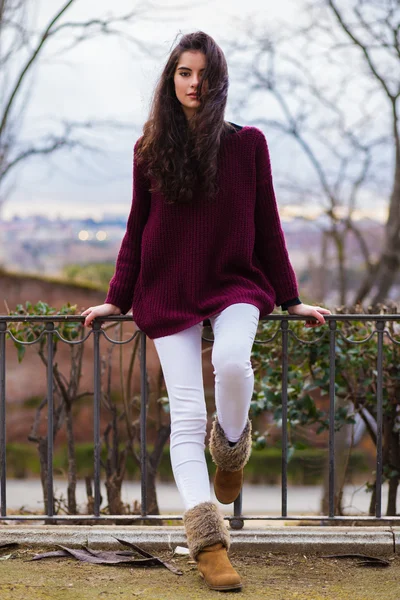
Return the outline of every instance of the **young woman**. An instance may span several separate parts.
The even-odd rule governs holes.
[[[327,309],[303,304],[299,299],[296,278],[289,259],[275,200],[267,142],[262,131],[255,127],[238,125],[224,121],[228,87],[228,70],[223,52],[211,37],[200,31],[183,36],[170,55],[155,91],[150,115],[134,147],[132,207],[105,303],[85,310],[85,325],[89,326],[95,317],[127,313],[132,308],[134,321],[154,342],[161,362],[170,404],[171,424],[170,454],[175,479],[185,506],[184,523],[190,552],[208,586],[217,590],[241,589],[242,582],[228,559],[229,534],[219,509],[210,499],[209,479],[204,453],[207,418],[202,379],[201,342],[203,320],[210,319],[215,339],[212,356],[215,378],[216,418],[212,426],[210,450],[217,469],[214,487],[217,499],[223,503],[232,503],[241,492],[243,468],[251,452],[251,425],[248,416],[254,381],[250,358],[259,318],[272,312],[276,304],[289,313],[317,319],[305,321],[308,327],[323,324]]]

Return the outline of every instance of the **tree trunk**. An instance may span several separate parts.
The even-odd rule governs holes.
[[[107,479],[105,485],[106,485],[107,495],[108,502],[109,514],[113,514],[118,515],[125,514],[125,508],[121,498],[121,490],[124,477],[123,476],[119,476],[114,472]]]
[[[400,465],[400,456],[399,433],[394,430],[394,426],[396,421],[396,405],[392,405],[391,416],[389,425],[390,429],[388,436],[390,444],[389,453],[389,491],[387,509],[387,516],[395,516],[397,513],[396,509],[397,507],[397,491],[399,483]]]
[[[367,274],[364,278],[354,298],[353,304],[361,304],[366,298],[374,284],[377,277],[377,273],[379,265],[375,264],[372,268]]]
[[[400,229],[397,233],[398,240],[388,239],[387,247],[384,254],[381,259],[379,272],[377,277],[378,281],[378,285],[377,290],[372,300],[372,304],[375,305],[379,303],[383,303],[387,300],[389,292],[395,281],[400,265]]]
[[[376,481],[375,481],[373,486],[372,491],[369,509],[369,516],[373,516],[375,515],[376,505]]]
[[[156,515],[160,514],[157,497],[156,482],[156,477],[164,446],[170,434],[170,424],[166,425],[161,425],[158,430],[154,448],[152,454],[147,456],[147,476],[146,480],[147,494],[147,513]],[[147,524],[152,524],[151,519],[146,519]],[[154,523],[159,525],[160,521],[153,521]]]
[[[387,516],[396,516],[397,495],[397,491],[399,483],[399,477],[393,477],[389,479],[389,491],[387,509]]]
[[[343,515],[343,508],[342,503],[343,489],[345,482],[350,450],[348,446],[348,434],[350,425],[343,425],[339,431],[335,432],[335,469],[334,492],[334,515]],[[329,452],[326,459],[324,474],[324,492],[321,505],[322,514],[329,515]],[[343,405],[343,401],[338,400],[338,406]]]
[[[67,441],[68,463],[68,483],[67,494],[68,510],[69,514],[77,514],[76,489],[77,477],[76,466],[75,447],[73,429],[71,407],[66,405],[65,407],[66,411],[66,421]]]
[[[386,414],[383,419],[383,432],[382,465],[383,471],[390,472],[396,468],[393,459],[399,458],[399,452],[398,448],[393,448],[393,443],[398,447],[398,435],[393,431],[396,415],[396,407],[393,406],[390,414]],[[391,516],[396,514],[396,497],[399,478],[397,477],[389,477],[389,493],[387,509],[387,516]],[[369,513],[371,515],[375,515],[376,499],[376,481],[375,483],[371,499]]]
[[[170,434],[170,424],[166,425],[161,425],[158,430],[153,453],[147,457],[147,477],[146,481],[147,489],[147,512],[153,514],[158,515],[160,514],[158,504],[156,488],[156,477],[164,446]]]
[[[156,476],[157,472],[151,466],[150,461],[148,461],[147,470],[147,512],[150,514],[158,515],[160,514],[157,497],[156,484]]]
[[[319,302],[323,302],[326,296],[327,289],[327,261],[328,239],[328,235],[324,230],[321,235],[321,253],[320,264],[315,268],[316,274],[316,281],[313,282],[313,288],[315,291],[315,299]]]
[[[384,413],[383,417],[383,421],[382,444],[382,479],[385,472],[387,473],[390,468],[390,456],[391,434],[393,426],[393,415]]]
[[[126,447],[123,451],[119,451],[119,440],[117,424],[117,413],[114,409],[112,422],[106,430],[104,437],[107,450],[107,456],[105,468],[106,470],[106,484],[109,514],[125,514],[125,507],[121,499],[121,490],[126,468],[126,461],[127,451]],[[108,436],[110,429],[112,432],[112,441],[111,446],[108,440]]]
[[[44,510],[45,514],[49,514],[48,497],[48,476],[47,453],[47,447],[48,445],[47,438],[40,437],[38,443],[38,449],[40,465],[40,475],[43,494],[44,506]],[[53,498],[53,514],[55,509],[54,502]]]
[[[356,297],[356,302],[363,302],[373,288],[377,288],[371,304],[383,303],[386,300],[389,292],[394,282],[400,266],[400,152],[399,141],[397,138],[396,151],[396,163],[393,189],[390,200],[389,209],[389,214],[385,230],[385,242],[383,251],[377,263],[374,274],[368,274],[362,283]]]
[[[85,477],[85,483],[87,498],[87,514],[90,515],[94,514],[94,498],[92,486],[91,476],[89,475]]]
[[[339,301],[342,306],[346,304],[347,296],[347,285],[346,268],[345,245],[345,235],[336,229],[334,229],[332,233],[333,238],[335,243],[337,252],[338,272],[339,297]]]

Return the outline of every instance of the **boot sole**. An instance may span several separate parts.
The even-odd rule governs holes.
[[[236,591],[240,591],[242,588],[242,583],[235,584],[227,586],[213,586],[207,582],[204,576],[200,573],[200,577],[204,580],[209,589],[217,591],[232,591],[230,590]]]
[[[240,493],[239,491],[239,493],[235,498],[227,500],[225,499],[221,499],[215,494],[216,497],[219,503],[226,505],[234,503],[237,498],[239,497]],[[215,493],[215,490],[214,491]]]
[[[215,486],[214,488],[214,492],[217,499],[220,503],[225,505],[230,504],[235,502],[235,501],[239,496],[242,489],[243,488],[241,488],[236,496],[232,499],[227,500],[225,499],[220,499],[216,493]]]
[[[228,497],[223,498],[225,499],[220,499],[217,494],[217,491],[215,485],[215,479],[214,482],[214,492],[217,499],[220,503],[225,505],[230,504],[235,502],[235,501],[239,496],[242,490],[243,484],[243,475],[240,487],[235,497],[232,496]],[[220,486],[220,491],[222,492],[224,491],[222,486]]]

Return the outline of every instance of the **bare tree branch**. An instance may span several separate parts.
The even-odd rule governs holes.
[[[343,30],[356,46],[359,47],[365,58],[366,62],[375,78],[379,81],[381,85],[388,97],[392,102],[400,95],[400,88],[396,94],[392,94],[383,76],[379,72],[377,67],[374,63],[366,45],[362,43],[358,36],[351,30],[349,26],[345,21],[337,6],[337,3],[333,0],[327,0],[328,4],[336,17],[339,24]]]
[[[20,88],[25,77],[34,63],[37,57],[43,48],[46,41],[51,36],[51,29],[74,2],[76,0],[69,0],[58,12],[53,18],[45,29],[36,47],[23,68],[18,78],[6,104],[0,123],[0,141],[5,128],[9,114],[15,98]]]
[[[77,131],[97,129],[101,127],[106,127],[115,129],[119,127],[125,128],[126,124],[113,122],[108,120],[95,120],[79,123],[80,122],[65,121],[63,124],[64,130],[60,135],[50,134],[42,139],[41,144],[31,145],[17,153],[13,159],[0,166],[0,180],[6,176],[10,171],[28,158],[36,155],[48,155],[65,148],[73,149],[78,147],[89,151],[98,153],[103,152],[99,147],[84,141],[80,138],[74,138],[73,136]]]
[[[319,201],[325,206],[324,211],[330,222],[325,238],[334,243],[336,249],[342,304],[346,298],[346,235],[351,231],[358,242],[367,272],[371,271],[370,252],[363,233],[354,222],[353,215],[357,207],[357,201],[366,183],[371,178],[372,151],[380,143],[387,140],[389,136],[381,136],[371,140],[370,129],[371,117],[363,106],[359,117],[350,122],[341,101],[351,83],[350,73],[332,84],[324,84],[313,69],[313,56],[307,45],[317,24],[309,27],[287,32],[284,36],[275,37],[264,30],[259,37],[252,32],[252,42],[256,48],[254,62],[250,70],[253,81],[248,81],[249,65],[243,69],[247,87],[245,98],[249,98],[248,90],[274,98],[283,117],[266,118],[262,116],[245,122],[263,127],[267,130],[273,129],[296,141],[316,173],[323,194]],[[292,47],[293,38],[300,39],[303,34],[307,38],[300,52]],[[240,52],[239,46],[234,42],[229,44],[230,53]],[[287,181],[282,187],[294,191],[296,183],[289,185]],[[303,195],[298,184],[298,198]],[[245,101],[241,106],[246,107]]]
[[[92,152],[96,147],[78,136],[79,128],[82,135],[90,129],[104,124],[93,120],[78,125],[72,121],[61,123],[62,131],[50,132],[41,139],[30,142],[21,142],[21,134],[23,127],[23,120],[31,101],[32,79],[37,67],[46,62],[51,62],[61,52],[64,58],[67,51],[100,36],[113,36],[129,43],[135,52],[143,56],[154,57],[161,48],[155,44],[146,44],[132,33],[131,23],[145,17],[147,10],[158,10],[156,6],[146,0],[142,2],[136,1],[132,9],[121,14],[94,15],[87,19],[81,18],[64,20],[68,11],[77,4],[77,0],[58,0],[54,14],[39,32],[31,23],[32,11],[26,11],[26,0],[0,0],[0,26],[1,30],[0,63],[0,86],[2,90],[0,105],[0,185],[2,192],[0,199],[0,208],[7,198],[4,192],[5,184],[20,165],[35,156],[48,156],[55,152],[67,149],[72,150],[77,148]],[[107,126],[115,128],[122,124],[109,121]],[[53,44],[53,40],[58,40],[57,45]],[[159,8],[160,18],[163,11]]]

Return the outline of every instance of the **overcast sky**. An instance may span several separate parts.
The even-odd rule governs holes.
[[[285,27],[285,22],[298,22],[302,17],[300,1],[293,0],[221,0],[176,2],[173,9],[169,0],[159,0],[157,8],[145,13],[131,27],[129,33],[158,53],[158,59],[142,58],[133,45],[120,39],[101,36],[86,42],[66,54],[54,56],[63,40],[49,44],[46,54],[35,73],[33,91],[24,122],[24,137],[34,139],[49,130],[49,121],[56,129],[59,118],[78,120],[99,119],[119,120],[131,125],[112,132],[102,130],[89,137],[104,151],[100,154],[89,154],[61,152],[44,160],[36,159],[26,164],[18,173],[18,184],[3,211],[3,219],[17,215],[42,213],[52,216],[89,216],[99,218],[108,213],[127,215],[131,201],[132,173],[132,148],[147,117],[152,91],[177,35],[200,29],[211,35],[224,50],[224,43],[239,36],[247,17],[276,28]],[[80,0],[65,16],[70,20],[103,15],[110,11],[110,0]],[[54,8],[63,4],[58,0],[40,0],[40,9],[35,18],[38,26],[47,22],[54,13]],[[279,146],[272,135],[270,145],[273,170],[279,170]],[[112,10],[121,14],[135,6],[133,1],[119,0],[112,3]],[[231,108],[229,99],[225,119],[238,121]],[[235,95],[235,82],[232,76],[228,99]],[[246,118],[253,118],[254,114],[245,114],[240,124],[244,125]],[[263,107],[257,106],[257,114],[263,114]],[[382,201],[379,210],[385,212]],[[302,159],[293,155],[293,161]]]

